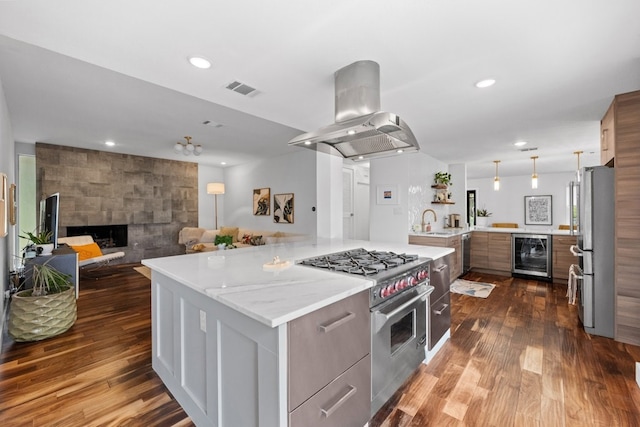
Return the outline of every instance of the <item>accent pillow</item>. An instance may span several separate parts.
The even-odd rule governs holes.
[[[263,236],[252,236],[250,239],[250,244],[254,246],[257,246],[264,245],[264,243],[262,237]]]
[[[202,235],[200,239],[201,244],[202,243],[212,243],[215,241],[215,237],[220,233],[216,230],[206,230]]]
[[[217,245],[221,244],[223,243],[227,245],[231,245],[232,243],[232,236],[228,235],[217,235],[215,238],[214,244]]]
[[[94,243],[83,245],[72,246],[73,250],[77,252],[79,261],[87,260],[88,259],[97,257],[103,255],[100,248],[97,243]]]
[[[251,244],[251,240],[252,236],[251,234],[244,234],[241,240],[242,243],[245,244]]]
[[[232,242],[230,243],[234,243],[238,241],[238,234],[239,228],[237,227],[221,227],[219,235],[227,235],[232,237]]]

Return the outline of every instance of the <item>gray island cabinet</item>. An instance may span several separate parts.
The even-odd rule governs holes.
[[[370,418],[371,382],[369,289],[373,283],[365,278],[348,276],[297,265],[294,260],[363,246],[373,247],[370,242],[331,241],[306,244],[295,243],[143,260],[152,271],[152,366],[167,387],[196,425],[225,427],[246,426],[365,426]],[[440,257],[448,254],[440,248],[417,247],[423,256]],[[378,246],[372,248],[409,252],[410,247]],[[268,263],[276,257],[286,262],[280,268],[271,268]]]

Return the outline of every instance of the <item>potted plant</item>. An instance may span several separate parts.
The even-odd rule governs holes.
[[[487,208],[483,208],[481,209],[477,209],[476,213],[477,219],[476,217],[476,222],[478,226],[486,227],[488,223],[488,218],[493,214],[486,209]]]
[[[54,245],[51,241],[53,234],[51,231],[41,231],[36,234],[29,232],[25,232],[26,236],[20,235],[19,237],[30,240],[36,247],[36,251],[37,255],[43,255],[41,256],[51,255]]]
[[[451,181],[451,174],[447,172],[437,172],[436,174],[435,172],[434,180],[435,184],[434,188],[440,188],[445,189],[449,186],[453,185]]]
[[[37,341],[58,335],[68,330],[75,322],[77,318],[77,307],[74,288],[70,281],[70,276],[62,273],[49,264],[52,258],[41,264],[33,263],[31,273],[32,288],[17,292],[12,296],[8,329],[9,334],[16,342]]]

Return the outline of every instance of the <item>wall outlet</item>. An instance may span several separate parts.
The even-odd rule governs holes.
[[[200,328],[202,332],[206,333],[206,312],[200,310],[199,315],[200,313]]]

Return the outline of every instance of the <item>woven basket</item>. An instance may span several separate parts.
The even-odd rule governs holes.
[[[74,287],[63,292],[37,297],[23,295],[29,291],[19,292],[13,295],[10,307],[10,315],[8,329],[8,333],[16,342],[37,341],[58,335],[68,330],[75,322],[77,318],[77,308]]]

